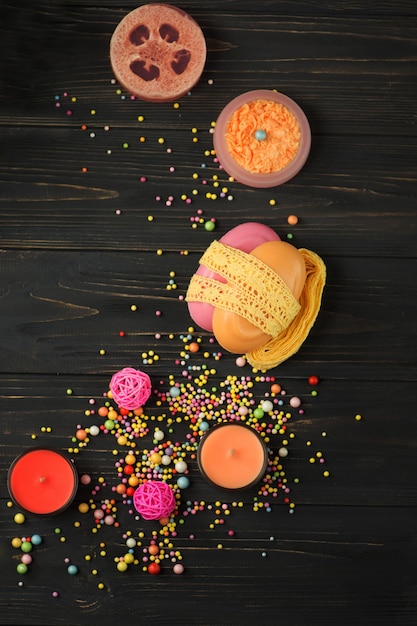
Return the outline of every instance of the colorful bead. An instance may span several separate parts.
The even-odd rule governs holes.
[[[19,563],[16,568],[17,572],[22,575],[26,574],[28,571],[28,567],[27,565],[23,563]]]
[[[258,129],[255,133],[255,137],[258,141],[262,141],[265,140],[267,135],[266,134],[265,130],[261,129]]]
[[[157,575],[160,573],[161,569],[160,565],[158,563],[154,562],[150,564],[147,569],[149,574],[153,575]]]
[[[185,489],[189,487],[190,483],[190,482],[187,476],[180,476],[177,481],[177,484],[180,489]]]

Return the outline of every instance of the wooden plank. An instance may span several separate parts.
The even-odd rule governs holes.
[[[157,371],[166,370],[178,357],[182,342],[168,339],[171,332],[178,338],[192,323],[186,305],[177,298],[185,294],[190,278],[197,267],[199,255],[126,253],[94,252],[35,252],[5,251],[1,258],[1,280],[3,323],[3,372],[24,372],[67,373],[73,371],[92,373],[121,369],[130,359],[138,360],[142,352],[155,351],[161,356],[155,367]],[[330,259],[328,263],[328,279],[321,312],[315,326],[301,352],[284,366],[291,373],[304,364],[327,376],[376,379],[386,376],[408,380],[416,379],[415,341],[416,327],[413,305],[416,289],[415,260],[375,259]],[[175,271],[176,290],[167,291],[170,271]],[[225,368],[236,357],[224,355]],[[212,352],[206,333],[201,333],[207,348]],[[100,358],[99,350],[106,349],[106,358]],[[136,313],[132,313],[131,305],[138,307]],[[118,335],[121,330],[127,334],[122,338]],[[157,332],[163,338],[154,339]]]
[[[415,431],[414,417],[407,409],[416,382],[374,380],[371,387],[367,380],[341,381],[335,377],[322,378],[316,389],[318,395],[313,397],[306,376],[292,377],[283,369],[275,374],[286,394],[282,397],[282,410],[289,415],[285,434],[271,434],[268,446],[275,455],[285,439],[289,455],[281,462],[289,490],[287,497],[280,489],[277,495],[257,498],[274,506],[272,516],[282,517],[290,508],[283,498],[288,497],[302,515],[312,507],[367,507],[398,508],[417,507],[414,478],[416,464],[414,447]],[[96,414],[86,415],[86,411],[96,411],[104,403],[103,394],[107,393],[110,375],[82,376],[77,371],[77,375],[1,375],[0,382],[3,427],[0,469],[5,473],[16,455],[27,446],[44,445],[65,449],[76,447],[72,440],[79,425],[85,428],[105,422]],[[189,408],[189,414],[171,411],[167,402],[157,405],[157,396],[152,396],[146,404],[145,417],[150,433],[144,437],[133,439],[137,447],[131,448],[119,444],[111,433],[90,437],[90,443],[73,455],[79,474],[88,473],[93,477],[93,485],[98,484],[100,476],[105,476],[107,487],[92,500],[110,497],[120,478],[115,463],[133,449],[137,454],[152,449],[153,433],[156,425],[165,431],[166,440],[186,442],[193,410],[185,388],[183,401]],[[181,511],[186,510],[186,501],[226,502],[230,506],[237,499],[251,509],[258,489],[237,494],[224,492],[209,485],[200,474],[189,450],[187,456],[191,486],[183,494]],[[219,409],[228,407],[219,390],[230,387],[230,375],[238,373],[231,368],[223,378],[219,373],[211,375],[206,386],[191,379],[192,386],[199,390],[217,388]],[[178,382],[186,382],[179,366],[171,366],[162,374],[147,366],[155,391],[169,391],[169,374]],[[270,383],[259,381],[252,375],[252,393],[256,409],[270,390]],[[302,400],[302,414],[290,406],[289,401],[295,395]],[[90,492],[82,486],[76,501],[82,501]],[[0,498],[7,499],[6,482],[0,484]],[[113,493],[119,508],[125,508],[120,497]],[[358,413],[362,416],[361,422],[354,419]],[[317,453],[321,453],[324,463],[320,462]],[[324,470],[330,472],[329,478],[323,475]],[[168,418],[175,418],[169,427]]]
[[[190,126],[180,120],[181,128],[163,131],[150,128],[106,131],[97,124],[87,131],[80,130],[77,123],[69,129],[11,128],[0,131],[5,158],[0,169],[0,201],[1,245],[5,248],[21,247],[70,249],[74,247],[136,250],[177,249],[203,250],[209,238],[203,227],[193,231],[190,220],[202,209],[204,218],[218,220],[217,237],[242,221],[262,221],[277,229],[283,238],[290,232],[295,235],[294,244],[314,247],[324,255],[354,254],[373,257],[384,255],[403,257],[413,256],[415,252],[415,205],[412,196],[416,183],[413,141],[404,137],[382,142],[365,137],[313,137],[312,153],[306,165],[296,178],[279,188],[258,191],[232,182],[205,153],[212,148],[212,139],[206,128],[199,133],[200,141],[194,145]],[[294,213],[299,216],[299,225],[294,229],[288,227],[287,216]],[[21,224],[27,229],[22,241]],[[165,138],[165,144],[157,143],[160,136]],[[147,141],[141,143],[138,138],[143,134]],[[216,193],[216,202],[211,199],[211,193]],[[128,150],[122,147],[127,140]],[[174,200],[166,204],[170,195]]]
[[[359,132],[382,135],[415,135],[414,113],[416,37],[416,25],[406,17],[376,17],[372,15],[340,18],[314,16],[306,21],[303,16],[283,17],[280,11],[269,11],[253,20],[251,14],[222,8],[217,14],[199,9],[195,16],[204,30],[208,43],[208,57],[205,71],[191,98],[185,99],[192,112],[194,124],[200,127],[208,98],[213,103],[212,114],[214,120],[230,98],[248,90],[260,88],[278,89],[298,101],[305,110],[317,132],[354,134]],[[31,124],[38,116],[47,124],[56,124],[53,97],[66,91],[84,101],[120,125],[125,122],[126,108],[111,83],[112,75],[109,60],[109,39],[124,11],[73,6],[65,4],[59,11],[49,6],[33,11],[32,5],[17,12],[9,7],[2,36],[7,55],[0,70],[5,85],[0,123],[9,126],[11,118],[20,125]],[[213,86],[207,87],[207,80],[215,81]],[[58,123],[67,122],[64,116]]]
[[[222,538],[223,550],[204,548],[217,544],[215,535],[199,527],[195,541],[182,536],[175,541],[184,556],[187,576],[172,575],[169,562],[163,563],[163,574],[156,579],[141,571],[141,565],[131,567],[124,575],[117,572],[112,558],[123,553],[123,542],[116,539],[117,531],[104,529],[96,536],[95,545],[91,546],[90,524],[82,519],[82,527],[74,530],[69,523],[62,530],[67,540],[63,545],[54,533],[54,522],[49,523],[41,550],[35,551],[30,577],[19,591],[20,602],[3,609],[9,624],[68,624],[69,615],[78,625],[90,624],[91,620],[109,623],[127,615],[136,597],[140,597],[140,619],[164,626],[168,613],[178,622],[200,626],[217,623],[236,624],[258,619],[260,615],[277,611],[287,624],[306,623],[318,624],[347,623],[348,619],[357,618],[358,623],[383,624],[412,624],[416,606],[413,582],[404,570],[404,565],[411,565],[417,552],[412,534],[412,513],[402,508],[370,508],[364,516],[362,509],[342,510],[338,507],[322,508],[318,507],[292,516],[281,516],[278,527],[272,523],[273,516],[255,514],[257,531],[252,527],[254,539],[243,542],[239,522],[234,519],[235,538]],[[9,598],[15,596],[15,570],[16,551],[9,547],[4,551],[4,592]],[[77,577],[63,576],[66,556],[79,565],[80,573]],[[143,529],[146,534],[145,546],[149,541],[149,528],[131,525],[133,532]],[[1,520],[5,532],[15,531],[6,522],[3,512]],[[100,542],[105,543],[106,557],[100,557]],[[342,534],[343,527],[350,527],[349,537],[345,538]],[[224,584],[227,584],[227,601],[222,602]],[[59,596],[52,605],[51,593],[59,591]],[[383,594],[384,585],[389,585],[391,594]],[[104,590],[96,589],[99,582],[104,582]],[[89,562],[83,560],[86,554],[92,556]],[[160,598],[155,609],[155,596]],[[40,526],[30,525],[37,532]],[[178,601],[186,595],[187,601]],[[95,567],[97,575],[90,573]]]
[[[304,416],[293,415],[289,429],[296,435],[284,466],[289,480],[298,477],[301,483],[292,486],[291,496],[296,505],[293,516],[279,498],[270,512],[252,510],[251,495],[238,496],[244,507],[232,507],[235,497],[217,493],[201,481],[194,465],[191,469],[192,486],[184,495],[182,507],[186,508],[186,499],[210,504],[219,498],[231,508],[225,524],[209,528],[215,516],[208,508],[186,520],[171,544],[181,553],[186,570],[185,580],[172,574],[170,561],[162,561],[163,572],[157,581],[159,594],[164,594],[164,615],[152,617],[159,623],[165,623],[165,612],[181,606],[177,598],[186,585],[190,603],[176,614],[187,623],[216,624],[222,585],[228,584],[227,608],[222,612],[224,623],[234,624],[258,612],[273,610],[277,605],[277,586],[283,602],[282,616],[301,621],[309,613],[327,623],[357,614],[363,619],[389,623],[395,613],[407,625],[415,613],[414,587],[404,568],[415,559],[414,419],[407,408],[412,386],[406,383],[375,382],[372,387],[372,405],[369,400],[370,387],[366,380],[354,383],[323,380],[318,387],[319,395],[311,403],[306,399]],[[155,581],[141,571],[142,547],[148,547],[154,524],[134,519],[117,499],[117,518],[120,528],[104,527],[92,535],[93,514],[80,515],[75,504],[67,514],[59,519],[27,520],[24,533],[40,533],[45,541],[33,554],[34,560],[24,586],[16,593],[18,551],[9,546],[3,546],[4,592],[10,598],[4,613],[8,623],[23,623],[22,607],[31,608],[31,618],[24,623],[68,623],[68,612],[81,624],[94,619],[112,620],[116,610],[112,598],[117,597],[118,612],[134,593],[142,592],[141,617],[154,616]],[[66,448],[78,423],[87,426],[95,417],[84,416],[91,397],[99,402],[109,378],[74,375],[54,379],[50,376],[13,376],[1,378],[4,431],[0,467],[4,474],[8,461],[25,445],[46,444]],[[91,502],[98,505],[114,495],[110,487],[118,482],[113,450],[116,444],[113,436],[101,434],[75,457],[80,473],[89,472],[95,485],[104,476],[107,484]],[[128,530],[134,537],[143,532],[142,545],[134,551],[141,562],[124,574],[116,572],[114,560],[126,552],[122,534]],[[12,520],[13,511],[2,505],[0,515],[4,536],[13,537],[18,531]],[[324,479],[319,468],[309,464],[308,457],[319,448],[324,454],[331,477]],[[288,393],[307,391],[306,379],[280,379]],[[79,566],[78,577],[64,576],[66,558]],[[367,406],[362,422],[355,421],[354,416],[363,403]],[[51,593],[60,592],[51,620]],[[77,502],[88,500],[90,490],[82,487]],[[389,598],[380,594],[388,579],[392,593]],[[175,427],[176,440],[184,433],[184,423]],[[206,607],[204,615],[193,616],[199,604]],[[294,594],[298,601],[293,605],[283,601]],[[3,504],[7,498],[3,482],[0,491]],[[67,396],[66,388],[73,387],[74,395]],[[233,538],[226,535],[229,528],[235,532]],[[156,412],[151,400],[149,414]],[[99,582],[104,584],[103,591],[96,588]],[[48,425],[50,433],[40,432]],[[53,530],[59,525],[60,535]]]

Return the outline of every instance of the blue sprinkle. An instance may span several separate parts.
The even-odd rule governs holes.
[[[255,133],[255,137],[257,140],[262,141],[266,139],[266,132],[262,129],[258,129]]]
[[[31,543],[34,545],[39,545],[41,544],[43,540],[41,536],[38,534],[33,534],[31,538]]]

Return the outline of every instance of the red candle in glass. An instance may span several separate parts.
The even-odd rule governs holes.
[[[78,486],[78,476],[75,466],[65,453],[49,448],[39,447],[27,450],[18,456],[13,462],[9,469],[8,478],[8,487],[10,495],[14,502],[26,512],[41,515],[54,515],[62,512],[70,505],[76,494]]]

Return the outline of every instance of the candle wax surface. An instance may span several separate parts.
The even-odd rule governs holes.
[[[256,432],[249,427],[236,424],[226,424],[208,431],[202,440],[199,458],[200,467],[207,478],[217,485],[227,489],[239,489],[251,486],[261,479],[266,463],[266,449]]]
[[[59,453],[48,449],[36,449],[26,453],[16,460],[10,471],[9,484],[11,494],[18,505],[30,512],[37,514],[52,514],[66,506],[72,499],[76,486],[76,476],[69,460]]]

